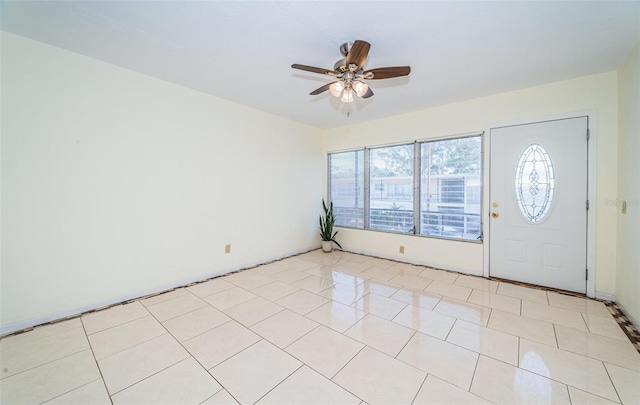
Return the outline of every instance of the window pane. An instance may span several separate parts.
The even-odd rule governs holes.
[[[413,228],[413,144],[371,149],[369,157],[370,190],[369,203],[369,228],[373,229],[400,232],[411,232]]]
[[[330,183],[329,198],[333,203],[337,226],[352,227],[362,228],[364,225],[364,192],[363,188],[364,182],[364,150],[336,153],[329,154],[329,167]]]
[[[425,235],[476,240],[480,234],[480,205],[481,181],[480,177],[481,163],[481,136],[428,142],[421,144],[421,181],[420,220],[419,233]]]

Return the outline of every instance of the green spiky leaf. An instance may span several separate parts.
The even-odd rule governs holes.
[[[320,236],[323,241],[331,241],[335,243],[339,247],[342,249],[342,246],[334,239],[339,231],[333,231],[334,226],[336,218],[333,209],[333,204],[331,201],[328,207],[323,198],[322,202],[323,212],[319,218]]]

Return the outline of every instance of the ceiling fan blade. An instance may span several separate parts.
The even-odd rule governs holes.
[[[331,84],[335,83],[335,81],[327,84],[326,84],[311,92],[310,95],[317,95],[322,93],[330,89]]]
[[[351,71],[356,71],[362,69],[367,59],[368,54],[370,49],[370,45],[368,42],[360,40],[356,40],[351,47],[346,57],[346,65],[348,68],[351,63],[357,66],[357,69]]]
[[[361,98],[365,99],[369,98],[374,95],[374,93],[371,89],[370,86],[367,91]]]
[[[372,69],[364,72],[362,76],[366,79],[385,79],[397,77],[406,76],[410,74],[411,70],[410,66],[401,66],[397,67],[388,67]]]
[[[335,72],[327,69],[319,68],[305,65],[297,64],[292,64],[291,66],[292,68],[311,72],[315,73],[324,74],[332,76],[335,76]]]

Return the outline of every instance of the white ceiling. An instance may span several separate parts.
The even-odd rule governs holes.
[[[0,6],[3,30],[40,41],[297,121],[323,128],[338,127],[486,95],[587,75],[615,70],[640,38],[640,1],[528,1],[524,2],[384,1],[3,1]],[[292,62],[330,69],[340,57],[339,44],[357,39],[372,43],[366,68],[405,65],[413,67],[410,77],[368,81],[376,95],[368,100],[356,99],[348,119],[345,106],[327,92],[319,96],[309,96],[309,92],[330,81],[329,77],[290,69]]]

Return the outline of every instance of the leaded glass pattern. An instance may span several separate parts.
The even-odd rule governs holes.
[[[526,219],[531,222],[537,222],[543,219],[550,209],[554,194],[555,188],[555,174],[553,164],[547,150],[542,146],[538,144],[530,144],[522,153],[520,157],[516,172],[515,181],[515,188],[518,204],[521,212]]]

